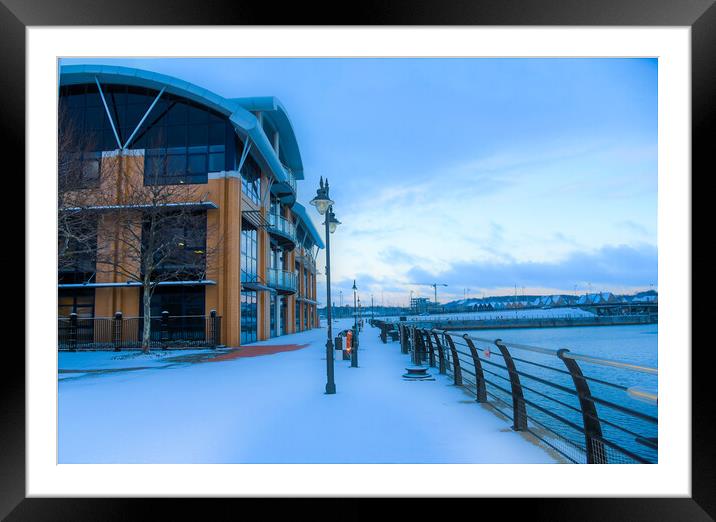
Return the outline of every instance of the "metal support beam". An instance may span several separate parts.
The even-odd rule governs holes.
[[[139,122],[134,130],[121,149],[126,149],[133,139],[146,119],[153,109],[163,93],[167,87],[163,87],[158,94]]]
[[[245,141],[244,142],[244,146],[242,152],[242,153],[239,164],[237,168],[240,176],[241,172],[241,171],[251,148],[252,144],[247,137]]]
[[[101,85],[97,77],[95,75],[95,81],[97,85],[105,110],[109,120],[119,149],[123,149],[116,127],[114,121],[110,112],[104,95],[102,89]]]

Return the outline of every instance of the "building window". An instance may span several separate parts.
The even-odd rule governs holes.
[[[72,313],[76,313],[79,318],[90,318],[94,317],[94,313],[95,293],[94,289],[78,288],[73,288],[69,289],[60,289],[58,292],[58,317],[67,317]]]
[[[175,337],[187,339],[187,334],[198,340],[205,338],[206,321],[205,316],[205,287],[200,285],[178,285],[176,286],[157,286],[152,295],[150,309],[150,315],[153,319],[152,330],[152,336],[153,340],[159,340],[161,335],[159,319],[164,311],[169,312],[169,333],[170,339]],[[139,300],[140,317],[143,317],[143,292],[139,291]],[[142,321],[139,321],[139,335],[141,336]]]
[[[159,227],[159,231],[155,233],[153,240],[155,247],[153,254],[156,266],[155,273],[163,279],[182,280],[202,279],[206,270],[206,233],[207,227],[206,212],[197,212],[188,214],[166,212],[155,225]],[[150,224],[147,220],[143,225],[142,244],[144,249],[151,239],[149,235]]]
[[[128,146],[133,149],[145,149],[145,184],[207,183],[208,173],[228,170],[236,161],[236,137],[233,127],[226,116],[183,98],[164,93],[158,100]],[[71,150],[101,151],[116,150],[119,146],[96,85],[63,86],[60,91],[60,145],[71,137],[79,144]],[[158,95],[156,90],[123,85],[106,84],[102,86],[106,102],[121,143],[126,143]],[[87,164],[88,175],[99,171],[97,162]]]
[[[295,304],[295,330],[296,332],[300,331],[300,311],[301,303],[297,302]]]
[[[161,317],[163,311],[167,311],[171,317],[178,317],[199,318],[202,329],[205,312],[205,287],[201,285],[161,285],[156,287],[152,295],[151,304],[151,317]],[[141,317],[143,314],[143,299],[140,290],[140,299],[139,304]]]
[[[240,245],[241,251],[241,282],[256,282],[258,277],[258,261],[257,230],[245,221],[242,221],[242,228]]]
[[[260,205],[261,193],[260,182],[261,174],[259,166],[249,153],[246,158],[240,172],[241,176],[243,193],[252,201]]]
[[[276,319],[277,313],[277,298],[276,294],[272,293],[270,297],[270,313],[269,311],[270,319],[270,332],[271,332],[270,336],[273,337],[278,336]]]
[[[241,344],[251,343],[257,341],[257,293],[253,291],[241,291]]]

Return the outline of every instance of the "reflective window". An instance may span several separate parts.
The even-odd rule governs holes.
[[[257,230],[246,222],[242,222],[242,228],[240,245],[241,253],[241,282],[254,282],[257,280],[258,266],[258,257]]]
[[[241,291],[241,344],[253,342],[257,341],[257,293],[254,291]]]
[[[242,188],[245,195],[251,200],[258,204],[260,203],[260,198],[261,194],[260,183],[261,172],[259,166],[249,153],[242,166],[241,171]]]
[[[203,278],[206,268],[206,212],[196,212],[191,214],[177,213],[164,213],[155,225],[158,229],[153,238],[154,248],[154,261],[157,265],[155,272],[161,279],[194,280]],[[149,234],[150,227],[148,221],[144,224],[142,236],[143,248],[147,246],[151,238]]]
[[[206,183],[210,172],[220,172],[234,167],[236,159],[236,137],[232,125],[225,116],[188,100],[165,93],[158,100],[140,127],[138,125],[156,99],[158,91],[130,86],[109,84],[101,86],[121,144],[125,144],[132,136],[128,148],[145,149],[145,184]],[[96,84],[61,87],[60,94],[60,130],[70,131],[81,139],[83,147],[79,150],[101,151],[119,148]],[[90,174],[96,171],[89,165]]]

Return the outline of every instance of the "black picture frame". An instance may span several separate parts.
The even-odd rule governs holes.
[[[365,1],[328,10],[320,4],[294,3],[279,7],[271,2],[158,0],[151,2],[125,0],[121,2],[73,0],[0,0],[0,101],[3,157],[17,161],[14,172],[24,172],[25,128],[25,32],[26,26],[58,25],[347,25],[460,25],[691,26],[692,79],[692,171],[705,177],[710,171],[716,102],[716,11],[713,0],[495,0],[476,2],[443,0]],[[469,513],[479,516],[490,502],[500,513],[540,520],[675,520],[684,521],[713,520],[716,516],[716,479],[713,393],[709,385],[708,345],[693,345],[692,356],[692,496],[688,498],[612,498],[490,499],[450,500],[450,510],[464,503],[480,502],[479,511],[471,504]],[[0,439],[0,515],[11,520],[104,520],[144,518],[158,515],[147,503],[177,503],[183,511],[187,502],[176,499],[27,499],[25,493],[25,354],[8,348],[4,352],[4,367]],[[350,513],[350,519],[372,514],[375,507],[350,500],[326,500],[318,511],[307,500],[297,504],[313,514]],[[276,501],[253,500],[259,510],[271,509],[275,513]],[[412,509],[423,514],[429,513],[419,501]],[[685,335],[683,350],[691,342]]]

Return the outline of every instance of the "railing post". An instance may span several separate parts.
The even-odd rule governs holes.
[[[77,338],[78,334],[77,329],[77,321],[78,317],[76,313],[72,312],[69,317],[69,321],[70,325],[69,330],[69,351],[77,351]]]
[[[380,336],[381,340],[385,345],[387,342],[387,331],[388,325],[384,321],[381,325],[381,329]]]
[[[215,349],[218,343],[218,331],[217,327],[218,319],[216,310],[212,309],[210,312],[210,321],[211,329],[210,344],[211,348]]]
[[[425,339],[428,347],[429,365],[431,367],[435,367],[435,357],[434,348],[431,337],[431,332],[427,330],[425,332]]]
[[[407,327],[403,324],[399,322],[399,329],[401,344],[401,354],[408,354],[408,338]]]
[[[513,405],[513,430],[518,431],[525,431],[527,428],[527,421],[526,406],[524,401],[524,397],[519,377],[513,360],[506,346],[503,344],[501,339],[496,339],[494,343],[500,351],[502,355],[510,377]]]
[[[121,344],[122,338],[122,322],[123,316],[121,311],[117,311],[114,316],[112,323],[112,342],[114,347],[114,351],[120,351]]]
[[[425,334],[423,329],[416,329],[416,344],[415,357],[416,365],[422,365],[425,349],[425,343],[424,336]]]
[[[572,378],[578,397],[582,414],[585,439],[585,445],[587,456],[587,463],[592,464],[607,463],[607,457],[603,443],[601,440],[602,434],[601,423],[599,419],[595,404],[592,397],[589,385],[576,361],[570,358],[565,358],[564,355],[570,351],[567,349],[559,349],[557,354],[567,368]]]
[[[478,352],[468,334],[464,334],[463,336],[470,350],[474,365],[476,381],[476,398],[477,402],[487,402],[486,382],[485,380],[483,371]]]
[[[162,350],[166,350],[169,339],[169,311],[162,311],[161,316],[161,324],[160,331],[161,329],[160,338],[161,346]]]
[[[440,341],[437,333],[433,331],[433,335],[438,349],[439,367],[439,374],[446,374],[446,368],[444,348],[443,344]]]
[[[453,369],[454,377],[454,384],[458,386],[462,386],[463,382],[462,380],[461,369],[457,352],[453,341],[450,334],[443,334],[450,348],[452,356]]]

